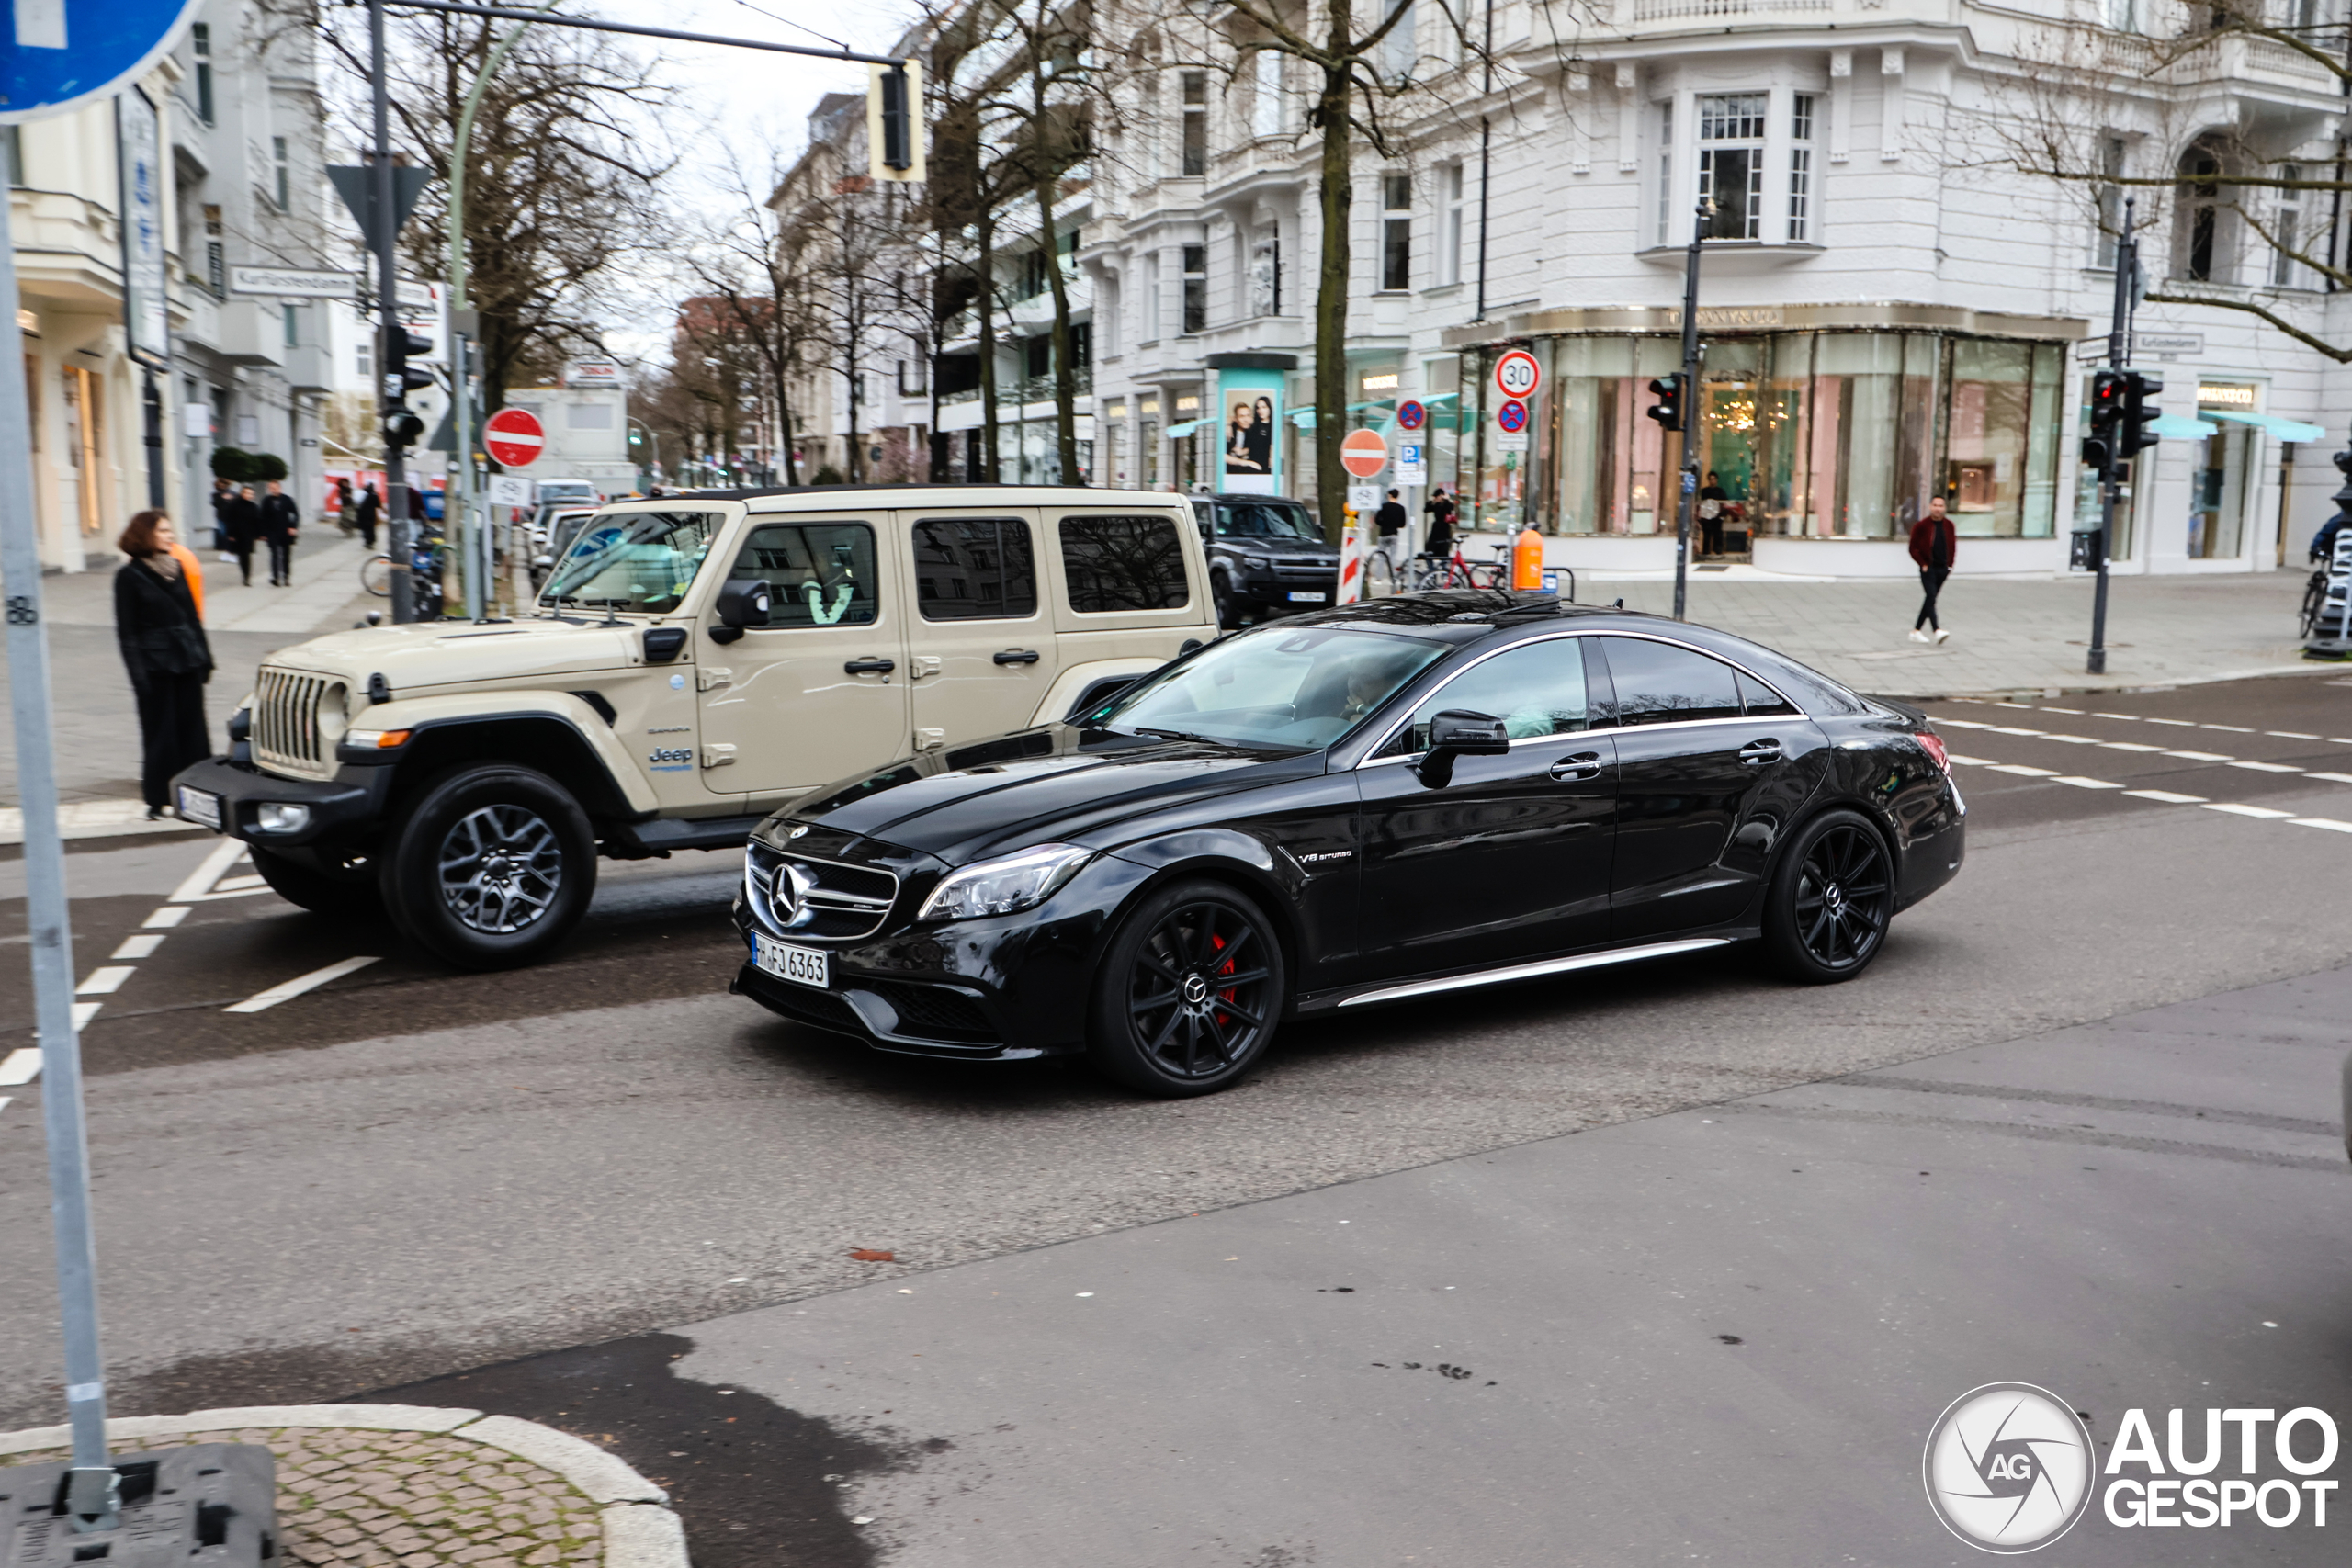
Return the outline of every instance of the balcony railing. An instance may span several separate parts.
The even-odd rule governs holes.
[[[1820,12],[1833,9],[1833,0],[1633,0],[1633,15],[1637,23],[1692,17],[1734,17],[1792,12]]]

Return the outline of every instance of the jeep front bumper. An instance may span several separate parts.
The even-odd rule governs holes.
[[[380,821],[394,770],[382,767],[345,766],[333,781],[305,781],[282,778],[230,757],[216,757],[192,765],[173,778],[170,800],[177,809],[183,788],[205,793],[218,800],[220,818],[217,830],[235,838],[274,848],[295,848],[350,838]],[[263,805],[303,807],[308,810],[299,825],[273,829],[259,825]]]

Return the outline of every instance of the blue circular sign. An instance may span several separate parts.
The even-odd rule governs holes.
[[[112,94],[149,69],[176,39],[199,0],[17,0],[0,10],[0,124],[15,123],[64,112],[88,100]]]
[[[1407,431],[1419,431],[1426,422],[1426,410],[1423,404],[1416,400],[1407,400],[1399,404],[1395,416],[1400,428]]]
[[[1524,429],[1528,422],[1528,405],[1519,400],[1507,400],[1500,404],[1496,416],[1498,424],[1506,433],[1516,433]]]

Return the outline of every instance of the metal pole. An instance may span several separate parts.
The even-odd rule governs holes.
[[[2105,636],[2109,587],[2109,549],[2120,492],[2121,461],[2111,457],[2101,478],[2101,517],[2092,550],[2096,573],[2092,626],[2086,671],[2091,674],[2105,674],[2108,666]],[[2128,321],[2137,246],[2132,231],[2133,198],[2126,197],[2115,266],[2115,287],[2109,346],[2109,367],[2120,367],[2129,360]],[[2126,434],[2119,425],[2116,437],[2120,442]]]
[[[405,358],[395,351],[403,329],[400,321],[396,249],[396,195],[390,139],[384,0],[368,0],[374,154],[371,243],[376,250],[379,273],[378,299],[379,410],[385,424],[384,477],[391,617],[396,625],[414,621],[413,586],[411,579],[412,540],[402,446],[389,434],[393,410],[404,403],[405,391],[390,367]]]
[[[74,1015],[74,971],[55,775],[48,643],[42,617],[42,581],[29,463],[29,423],[26,380],[12,372],[0,378],[0,592],[6,598],[6,645],[22,814],[28,923],[38,1034],[73,1456],[68,1504],[77,1531],[114,1529],[119,1487],[107,1453],[106,1406],[78,1035]],[[16,323],[19,299],[6,201],[0,199],[0,319],[21,347]]]
[[[165,504],[164,405],[154,369],[152,366],[142,365],[142,389],[143,434],[146,451],[148,506],[160,511]]]
[[[1712,215],[1712,203],[1702,199],[1696,207],[1692,235],[1688,248],[1682,318],[1682,457],[1678,513],[1673,619],[1686,620],[1687,571],[1698,474],[1697,437],[1700,411],[1698,378],[1700,357],[1697,320],[1701,250],[1706,225]]]

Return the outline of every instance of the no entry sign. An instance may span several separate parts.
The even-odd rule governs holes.
[[[506,407],[490,417],[484,427],[484,446],[492,459],[506,468],[526,467],[537,460],[544,447],[544,431],[537,417],[525,410]]]
[[[1376,430],[1360,429],[1349,434],[1340,444],[1340,460],[1348,472],[1361,479],[1373,479],[1387,466],[1388,449],[1384,438]]]

